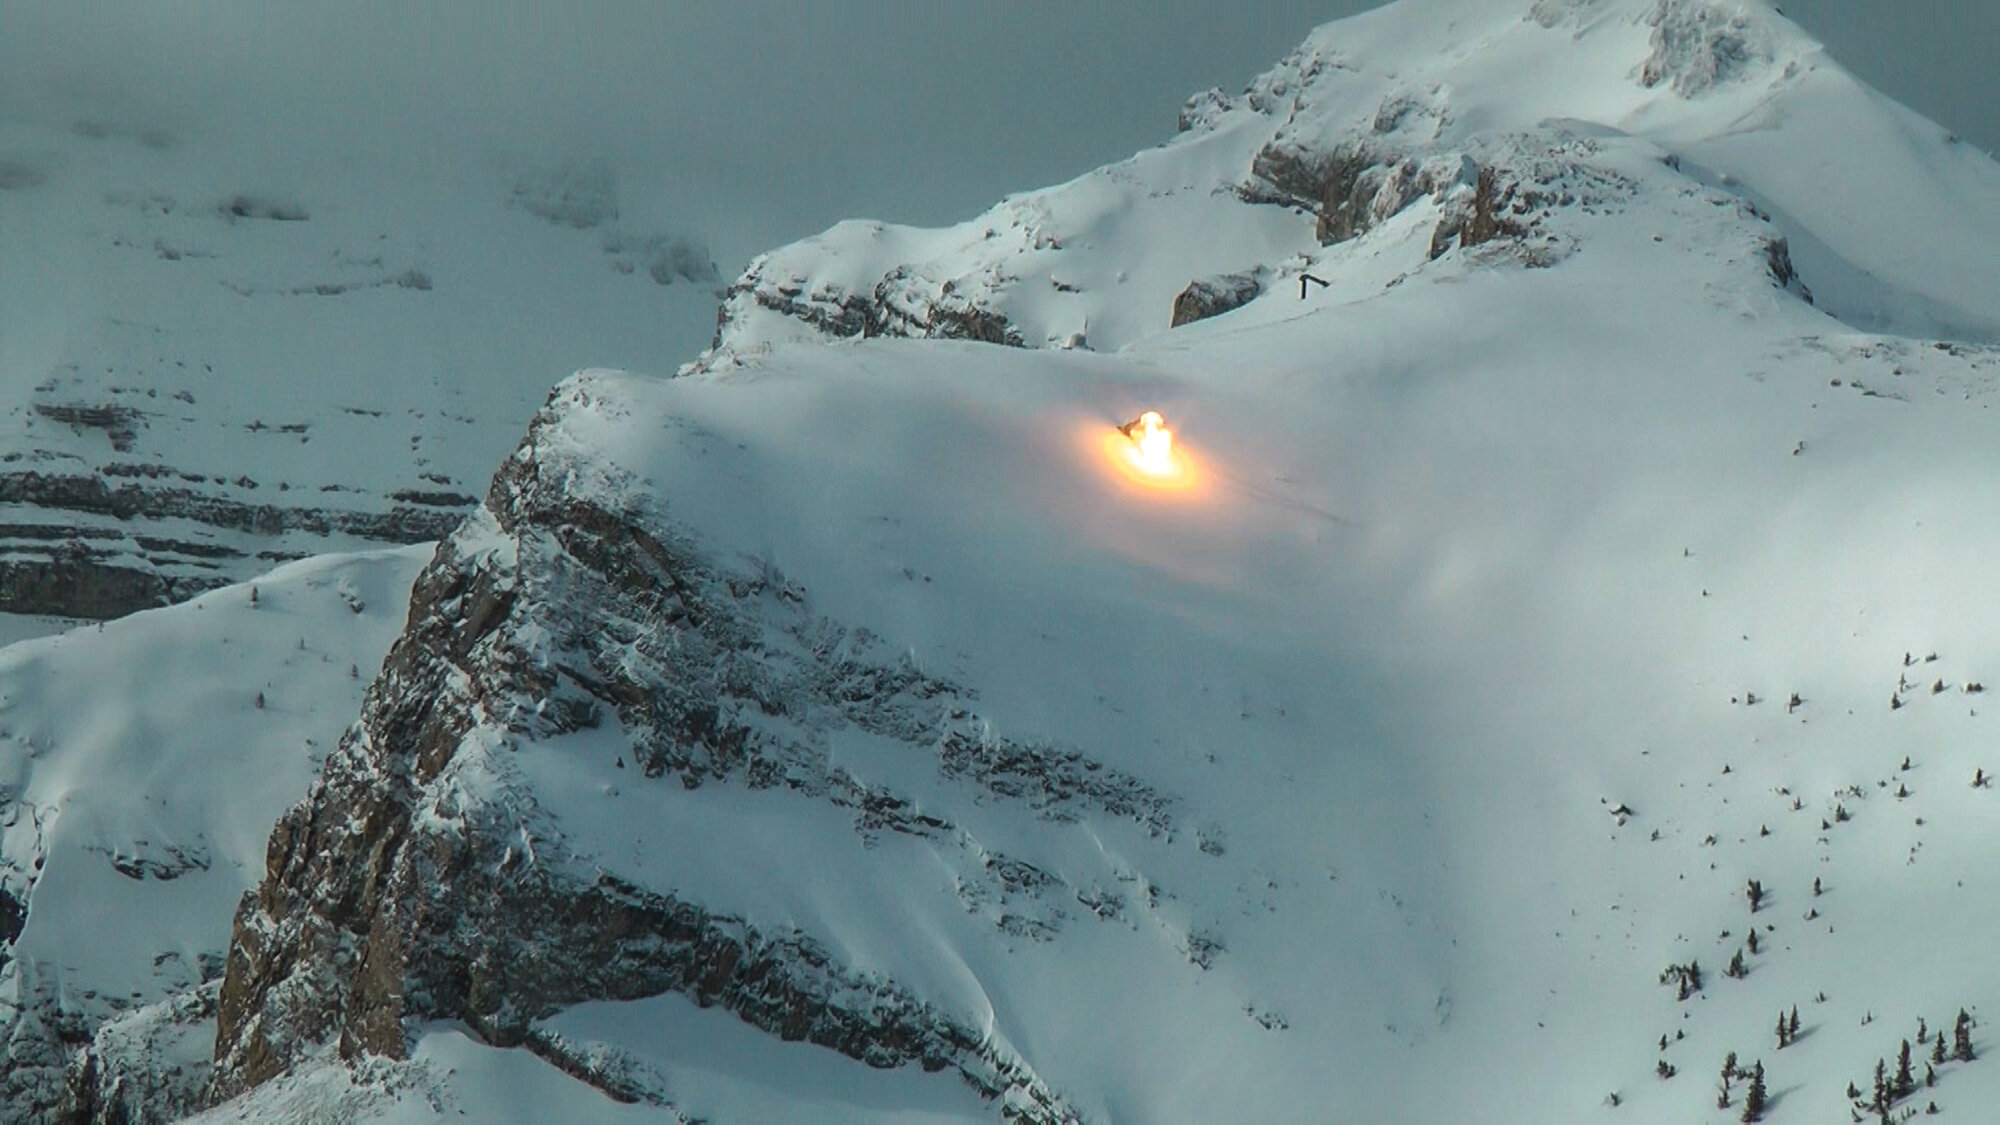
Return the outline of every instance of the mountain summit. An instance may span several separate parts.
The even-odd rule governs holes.
[[[16,1105],[83,1116],[329,1119],[1256,1121],[1736,1121],[1753,1084],[1771,1119],[1836,1119],[1873,1065],[1968,1013],[1933,1086],[1876,1100],[1964,1115],[2000,1098],[1975,1028],[2000,980],[1978,954],[1996,922],[1986,679],[2000,664],[1987,571],[1999,322],[1991,245],[2000,168],[1856,82],[1770,7],[1741,1],[1406,2],[1324,28],[1240,95],[1197,94],[1172,142],[939,232],[855,222],[757,259],[727,291],[715,344],[674,379],[587,370],[556,387],[478,506],[425,564],[355,721],[256,854],[215,834],[241,817],[226,786],[192,810],[101,817],[74,842],[61,778],[80,752],[58,733],[3,744],[39,856],[4,870],[15,923],[15,1011]],[[210,867],[248,885],[220,948],[213,918],[160,937],[212,955],[219,972],[89,977],[86,925],[43,905],[123,855],[140,832],[154,855],[206,839]],[[1173,430],[1174,474],[1133,471],[1128,424],[1152,410]],[[205,611],[201,602],[110,624],[106,638],[143,637]]]

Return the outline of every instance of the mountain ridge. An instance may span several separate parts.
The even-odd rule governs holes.
[[[1975,954],[1992,923],[1982,683],[1998,658],[1983,576],[1998,351],[1978,341],[1863,332],[1871,293],[1886,325],[1979,327],[1981,262],[1946,253],[1926,278],[1880,251],[1887,234],[1796,225],[1823,100],[1870,99],[1758,3],[1406,3],[1320,30],[1240,99],[1197,95],[1181,140],[938,233],[855,222],[757,260],[729,290],[716,345],[675,380],[587,370],[558,385],[480,504],[418,576],[407,626],[317,786],[278,821],[258,887],[240,901],[223,977],[148,1017],[216,1035],[215,1069],[150,1080],[230,1098],[207,1112],[413,1120],[518,1112],[497,1089],[574,1120],[759,1120],[1724,1119],[1711,1078],[1726,1055],[1770,1066],[1774,1120],[1837,1113],[1872,1061],[2000,987]],[[1865,213],[1924,248],[1976,242],[1990,162],[1931,185],[1942,205]],[[99,1114],[167,1048],[111,1020],[81,1062],[69,1109]],[[1186,458],[1166,483],[1124,469],[1118,427],[1144,408],[1165,413]],[[1892,110],[1859,122],[1920,155],[1871,191],[1966,159]],[[1958,1117],[2000,1092],[2000,1074],[1952,1062],[1922,1095]],[[1257,295],[1175,327],[1175,296],[1203,278],[1248,278]],[[1771,1020],[1796,1005],[1808,1020],[1800,1041],[1772,1047]],[[1623,108],[1622,125],[1571,112],[1583,95]],[[1466,87],[1426,92],[1440,48]],[[807,1042],[882,1070],[808,1062]],[[1705,986],[1676,990],[1674,969],[1699,962]],[[1521,66],[1576,49],[1566,71]],[[1738,149],[1749,112],[1762,157]]]

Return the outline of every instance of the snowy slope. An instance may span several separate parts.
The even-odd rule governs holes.
[[[1715,1092],[1725,1056],[1766,1066],[1773,1121],[1836,1121],[1902,1039],[1994,1010],[1995,824],[1987,681],[2000,685],[1992,584],[1996,458],[1995,167],[1857,84],[1766,4],[1680,0],[1413,0],[1323,29],[1240,98],[1196,97],[1180,140],[941,233],[855,223],[763,257],[730,288],[719,345],[676,380],[589,370],[556,389],[474,513],[417,578],[407,627],[314,788],[278,821],[264,877],[236,924],[215,997],[217,1119],[1357,1121],[1736,1121]],[[2000,1101],[2000,1068],[1950,1061],[1905,1106],[1981,1122]],[[1157,408],[1180,433],[1188,469],[1165,487],[1130,473],[1116,425]],[[1170,329],[1174,300],[1193,280],[1250,277],[1261,296]],[[97,1042],[102,1063],[145,1071],[188,1038]],[[1661,976],[1692,959],[1706,981],[1684,999]],[[1796,1005],[1802,1035],[1779,1050],[1772,1027]]]
[[[0,1025],[5,1031],[8,1104],[46,1104],[64,1081],[67,1048],[89,1040],[102,1024],[219,976],[236,900],[260,878],[270,821],[307,788],[315,768],[348,724],[403,617],[410,580],[429,552],[422,547],[315,559],[282,567],[250,586],[222,589],[183,605],[0,649],[0,938]],[[200,1090],[213,1037],[211,987],[209,1020],[188,1085]]]
[[[480,152],[403,152],[353,136],[276,134],[252,109],[163,129],[147,106],[54,100],[0,111],[0,510],[0,610],[106,618],[248,577],[289,557],[440,537],[475,503],[482,480],[554,379],[585,361],[665,371],[710,337],[716,274],[705,253],[629,197],[604,166],[582,163],[544,167]]]
[[[1193,280],[1236,273],[1258,278],[1270,300],[1294,293],[1301,271],[1373,289],[1424,260],[1404,254],[1357,277],[1353,255],[1380,256],[1369,248],[1321,249],[1426,202],[1466,201],[1482,167],[1532,181],[1509,199],[1525,221],[1545,207],[1589,207],[1609,184],[1531,182],[1575,143],[1646,141],[1687,176],[1768,212],[1823,306],[1855,327],[1996,342],[2000,329],[1991,294],[2000,289],[2000,258],[1986,249],[2000,233],[2000,180],[1990,159],[1850,77],[1809,37],[1762,3],[1442,0],[1394,4],[1320,29],[1237,98],[1213,90],[1189,100],[1176,141],[1053,188],[1012,197],[964,225],[933,231],[854,221],[757,259],[731,288],[719,339],[725,349],[698,368],[799,338],[891,334],[971,337],[1039,346],[1115,349],[1168,328],[1174,296]],[[1284,206],[1321,213],[1317,231],[1284,215]]]

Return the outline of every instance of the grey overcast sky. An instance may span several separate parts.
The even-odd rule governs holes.
[[[972,215],[1005,193],[1058,181],[1167,138],[1184,96],[1215,84],[1234,91],[1322,22],[1378,5],[1376,0],[1157,0],[1117,3],[1048,0],[764,0],[561,3],[514,0],[228,2],[197,0],[165,6],[140,0],[0,0],[0,113],[136,114],[173,133],[264,131],[278,150],[294,138],[337,136],[463,156],[484,144],[551,159],[608,158],[672,220],[709,241],[727,271],[758,250],[856,215],[932,224]],[[2000,0],[1783,0],[1782,9],[1823,39],[1855,73],[1991,152],[2000,147]]]

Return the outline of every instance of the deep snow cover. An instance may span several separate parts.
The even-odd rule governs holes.
[[[1977,1022],[1973,1061],[1922,1065],[1961,1008],[1982,1019],[2000,982],[1984,953],[2000,918],[1987,689],[2000,655],[1986,561],[1994,552],[2000,167],[1854,81],[1769,6],[1747,0],[1412,0],[1324,28],[1242,95],[1193,98],[1179,139],[943,232],[853,223],[759,259],[731,288],[716,346],[677,380],[589,370],[557,387],[479,509],[425,568],[405,634],[316,787],[287,814],[229,954],[221,1104],[208,1119],[933,1120],[1738,1121],[1747,1078],[1716,1105],[1725,1057],[1767,1070],[1770,1121],[1836,1121],[1922,1021],[1917,1090],[1896,1106],[1977,1122],[2000,1093]],[[1194,466],[1181,488],[1155,489],[1119,469],[1115,427],[1152,408],[1173,422]],[[170,862],[138,815],[104,813],[103,869],[71,886],[122,886],[113,860]],[[97,1056],[207,1081],[186,1034],[111,1039]],[[605,900],[625,919],[692,917],[693,938],[569,940]],[[1169,328],[1184,289],[1217,278],[1245,303]],[[304,763],[263,803],[226,820],[249,832],[307,791]],[[131,639],[208,612],[199,603],[105,627]],[[26,918],[81,942],[49,900],[52,865]],[[204,1004],[163,977],[137,986],[141,1003]],[[212,950],[233,905],[225,900],[188,949]],[[241,586],[209,596],[261,626]],[[485,954],[526,949],[545,962],[519,972]],[[1773,1026],[1796,1007],[1802,1031],[1780,1049]],[[54,735],[25,759],[82,753]],[[126,789],[77,803],[117,811]]]
[[[269,824],[305,787],[352,717],[402,619],[411,579],[429,551],[407,548],[361,555],[321,557],[281,567],[248,586],[220,590],[187,603],[0,649],[0,935],[7,937],[0,965],[0,1020],[7,1064],[0,1092],[13,1115],[60,1095],[71,1049],[116,1019],[165,1023],[175,995],[221,974],[235,900],[259,878]],[[202,1088],[213,1040],[212,1010],[205,1027],[161,1068],[190,1063],[182,1094]]]
[[[267,138],[252,112],[167,132],[140,106],[52,103],[0,109],[0,440],[0,612],[106,618],[186,598],[300,556],[440,538],[470,507],[555,374],[589,363],[667,370],[709,338],[719,277],[702,249],[626,193],[607,169],[584,162],[542,168],[498,153],[454,164],[334,136]]]

